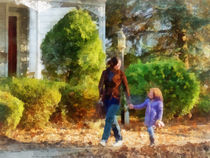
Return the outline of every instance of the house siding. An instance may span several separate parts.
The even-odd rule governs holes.
[[[6,42],[6,31],[5,33],[6,27],[6,4],[2,3],[0,6],[0,77],[2,77],[6,75],[7,57]]]
[[[47,11],[38,12],[38,14],[32,10],[30,10],[30,24],[29,29],[30,27],[29,40],[29,58],[34,60],[30,60],[29,63],[29,72],[35,72],[35,77],[37,78],[41,78],[41,72],[44,68],[44,66],[42,64],[41,57],[41,53],[40,46],[45,36],[58,21],[67,13],[74,7],[67,8],[52,8],[45,10]]]
[[[8,20],[9,16],[18,16],[17,31],[17,76],[21,76],[31,72],[33,72],[35,78],[42,78],[41,71],[45,68],[42,64],[41,57],[41,51],[40,46],[47,33],[63,16],[76,7],[80,7],[86,9],[92,13],[93,13],[96,18],[97,23],[99,30],[99,35],[103,41],[105,51],[105,20],[105,4],[106,0],[89,0],[85,1],[75,0],[62,0],[62,6],[55,6],[46,10],[38,11],[33,10],[34,6],[30,6],[26,4],[22,3],[19,4],[15,3],[15,0],[0,0],[0,77],[4,76],[4,77],[8,76],[8,29]]]
[[[73,9],[74,9],[73,7],[71,8],[53,8],[49,9],[46,11],[40,12],[39,15],[39,37],[40,43],[42,42],[45,36],[60,19],[64,17],[65,13],[66,14]]]

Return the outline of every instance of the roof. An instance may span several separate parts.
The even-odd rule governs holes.
[[[22,3],[23,2],[24,4],[24,1],[29,1],[27,2],[34,1],[38,1],[53,2],[66,2],[71,3],[86,4],[95,3],[95,4],[99,3],[103,3],[105,4],[107,0],[0,0],[0,3],[7,3],[14,2],[18,2],[18,1]]]
[[[98,6],[105,6],[106,0],[1,0],[0,2],[5,3],[15,3],[19,5],[24,5],[35,10],[39,11],[54,7],[58,7],[62,6],[66,7],[67,6],[87,5]]]

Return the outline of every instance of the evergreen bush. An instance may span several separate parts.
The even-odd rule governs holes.
[[[126,72],[126,73],[131,91],[131,94],[135,96],[141,96],[141,98],[145,98],[148,90],[152,87],[159,87],[163,93],[164,101],[164,117],[168,118],[172,118],[176,116],[184,115],[190,112],[190,111],[195,105],[199,98],[200,89],[200,85],[196,78],[195,74],[187,71],[183,63],[175,60],[166,60],[164,61],[157,61],[149,63],[143,64],[140,62],[130,65]]]
[[[11,78],[7,77],[6,79],[6,77],[2,77],[1,79],[0,77],[0,91],[9,92],[10,92],[9,87],[9,86],[11,82]]]
[[[7,135],[13,130],[15,130],[21,119],[23,113],[24,107],[24,103],[15,97],[10,94],[11,93],[5,92],[0,91],[0,128],[1,132]]]
[[[200,100],[198,104],[198,107],[197,107],[200,113],[204,115],[209,114],[210,114],[210,94],[205,94],[207,95],[202,95],[200,96]]]
[[[85,116],[86,111],[93,106],[94,101],[96,101],[98,97],[98,84],[102,70],[105,68],[105,54],[103,51],[102,43],[99,37],[98,31],[96,25],[92,20],[90,15],[86,11],[80,10],[73,10],[68,13],[60,20],[54,26],[47,34],[41,45],[42,55],[42,60],[45,67],[44,76],[50,79],[64,81],[68,84],[62,89],[62,98],[61,107],[67,107],[68,111],[68,116],[71,118],[75,117],[82,118],[80,115]]]
[[[103,52],[102,43],[99,37],[98,31],[95,24],[92,20],[90,15],[86,11],[80,10],[73,10],[67,14],[60,20],[54,26],[46,35],[41,45],[42,55],[42,60],[45,67],[45,72],[44,70],[45,77],[51,78],[57,80],[62,80],[76,84],[81,80],[84,82],[84,79],[88,78],[94,81],[98,79],[98,75],[104,67],[105,53]]]
[[[61,88],[62,99],[61,100],[60,105],[60,109],[66,108],[67,112],[66,110],[67,119],[70,121],[72,121],[72,120],[77,122],[78,121],[84,120],[87,116],[90,110],[93,108],[97,98],[96,95],[92,95],[97,93],[93,91],[91,93],[91,86],[90,84],[90,89],[79,86],[71,87],[70,84],[66,84],[66,86]]]
[[[33,79],[29,78],[13,78],[10,86],[10,90],[13,95],[21,100],[25,103],[25,108],[23,114],[23,116],[20,123],[21,127],[26,128],[43,128],[49,120],[51,115],[56,109],[61,98],[61,95],[58,89],[59,86],[55,85],[53,86],[49,81]]]

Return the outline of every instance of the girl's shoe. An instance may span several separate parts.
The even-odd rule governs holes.
[[[150,147],[151,147],[155,146],[155,142],[154,137],[150,136],[149,139],[150,137]]]
[[[99,144],[102,146],[106,146],[106,141],[105,140],[101,140]]]
[[[154,147],[155,145],[155,143],[150,143],[150,147]]]

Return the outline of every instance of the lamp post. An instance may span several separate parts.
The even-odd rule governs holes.
[[[122,28],[117,32],[118,40],[118,45],[117,45],[120,58],[121,58],[121,70],[124,71],[124,53],[126,46],[126,38],[123,32]],[[124,124],[128,125],[129,123],[129,114],[128,107],[125,102],[126,101],[121,101],[121,105],[123,109],[122,108],[121,115],[121,122]],[[124,99],[124,94],[123,97]]]
[[[120,29],[117,33],[118,39],[118,43],[117,48],[118,46],[119,55],[121,59],[122,65],[121,66],[121,70],[124,71],[124,51],[126,47],[126,38],[124,34],[122,29]]]

